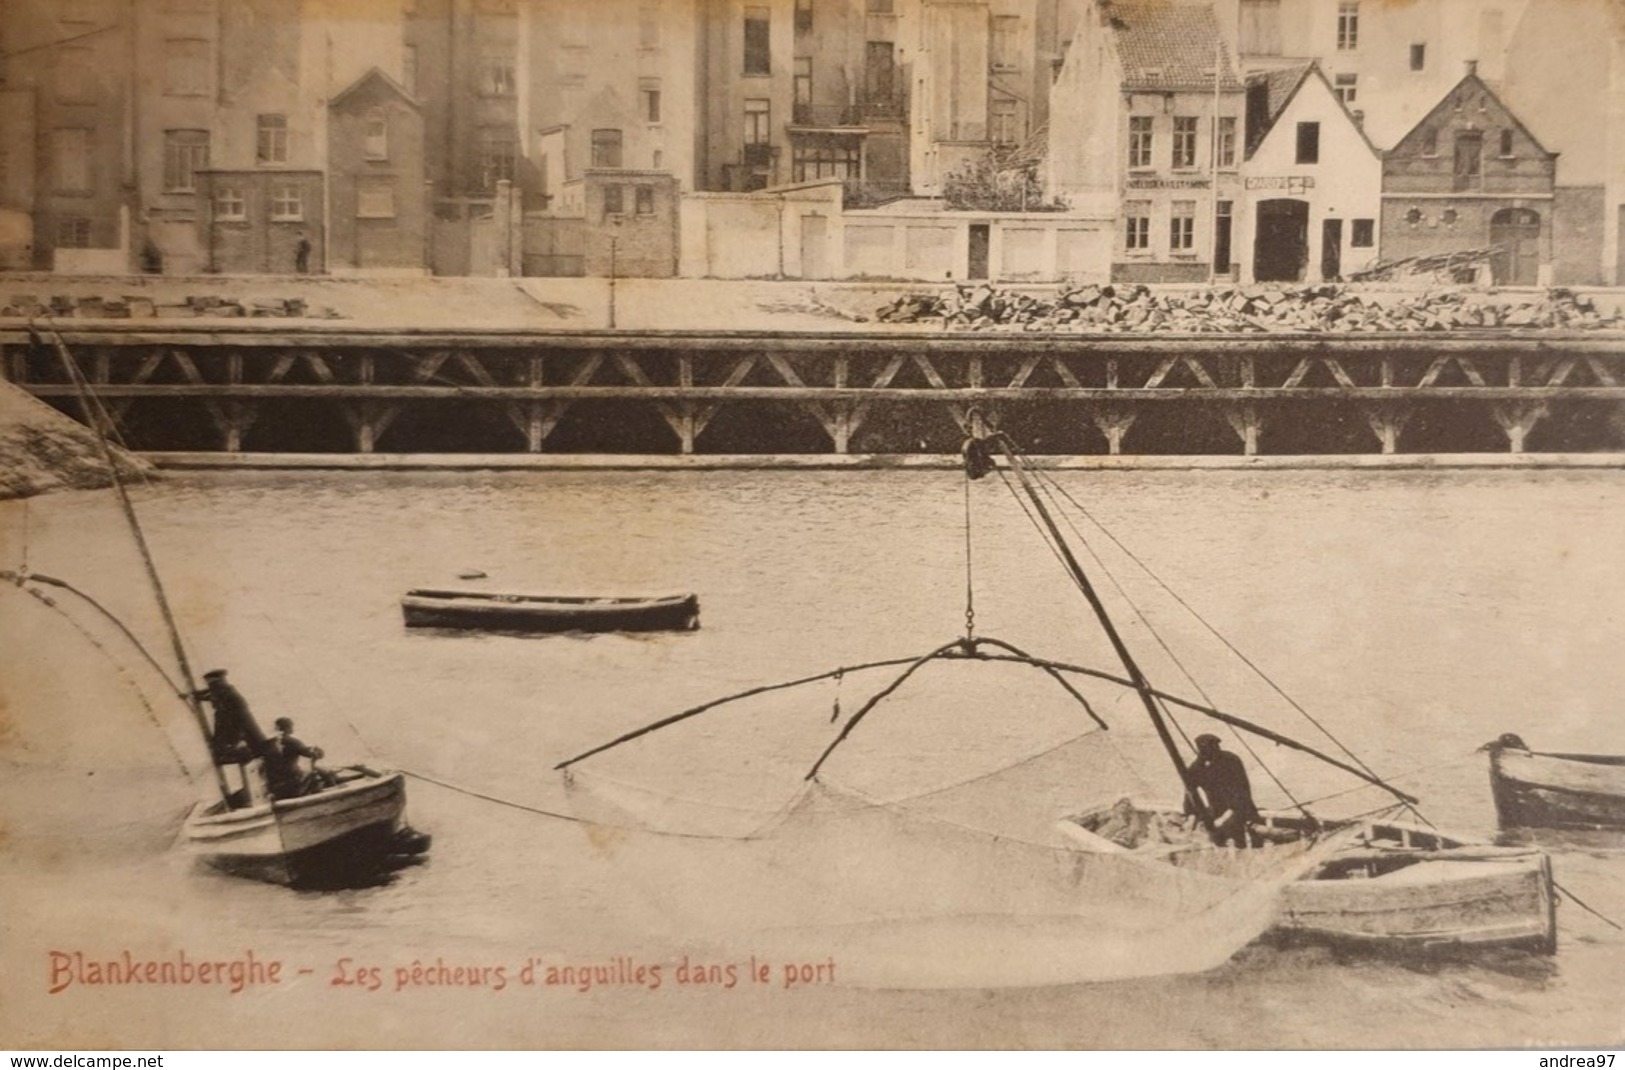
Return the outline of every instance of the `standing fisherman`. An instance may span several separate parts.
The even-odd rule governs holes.
[[[233,809],[249,805],[254,794],[249,766],[264,755],[267,741],[254,719],[244,698],[226,679],[226,670],[216,669],[204,674],[206,688],[193,694],[197,700],[208,702],[214,711],[213,729],[209,741],[212,758],[222,769],[235,765],[238,769],[242,784],[241,789],[230,794],[226,800]]]

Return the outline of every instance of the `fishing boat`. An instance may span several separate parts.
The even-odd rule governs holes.
[[[356,765],[329,772],[312,764],[295,791],[279,785],[275,796],[265,786],[265,765],[273,756],[240,695],[223,685],[224,671],[204,675],[221,678],[207,691],[199,690],[182,637],[132,502],[102,428],[114,426],[59,333],[51,330],[58,356],[77,393],[86,423],[94,430],[119,503],[143,563],[151,591],[168,634],[176,679],[129,628],[95,600],[64,580],[31,573],[26,579],[72,593],[112,622],[164,682],[170,692],[184,701],[210,755],[214,791],[186,814],[177,843],[192,857],[227,872],[297,886],[328,886],[373,882],[393,869],[422,858],[430,839],[404,823],[406,797],[403,774]],[[242,751],[226,762],[220,755],[223,691],[237,708],[230,714],[243,736]],[[216,723],[212,729],[202,706],[207,694],[216,708]],[[235,788],[228,783],[227,767],[236,767],[240,783]]]
[[[400,600],[406,627],[534,633],[693,630],[699,627],[699,603],[694,594],[647,597],[583,597],[460,590],[413,589]]]
[[[709,915],[718,941],[825,950],[841,962],[840,982],[867,987],[946,987],[1053,984],[1201,971],[1215,967],[1279,923],[1285,902],[1310,883],[1356,883],[1326,879],[1351,852],[1375,850],[1350,823],[1321,821],[1293,797],[1288,816],[1254,821],[1242,837],[1203,769],[1209,749],[1180,722],[1194,719],[1230,731],[1260,766],[1264,759],[1245,741],[1262,740],[1309,758],[1391,799],[1378,813],[1415,809],[1417,799],[1388,783],[1343,748],[1341,756],[1251,720],[1151,684],[1055,517],[1067,495],[1001,434],[976,427],[966,444],[966,626],[964,634],[924,654],[854,665],[723,696],[632,729],[558,763],[593,843],[622,879],[659,885],[663,909],[687,901],[684,932],[700,933]],[[832,761],[863,726],[875,724],[881,705],[909,707],[901,689],[928,674],[986,673],[994,667],[1061,689],[1055,703],[1080,707],[1082,733],[1027,758],[927,789],[885,794],[847,780]],[[634,743],[729,705],[884,671],[892,676],[854,708],[836,701],[823,730],[829,734],[786,802],[761,820],[693,798],[694,767],[680,762],[674,788],[631,784],[618,769],[595,775],[612,752],[636,762]],[[1087,603],[1116,660],[1105,668],[1040,657],[977,630],[971,561],[971,482],[997,471]],[[1125,796],[1082,810],[1074,802],[1078,784],[1096,789],[1118,774],[1126,749],[1099,710],[1131,697],[1146,717],[1133,741],[1168,761],[1183,801],[1169,811],[1138,807]],[[981,712],[1007,724],[1027,705],[1001,686]],[[935,731],[909,746],[901,772],[911,773],[937,741]],[[931,712],[971,692],[955,680],[925,705]],[[1551,897],[1550,871],[1542,865],[1536,874],[1539,894]],[[1384,899],[1381,910],[1402,914],[1398,899]],[[945,722],[976,720],[972,706]],[[728,875],[716,885],[702,879],[711,872]],[[678,883],[676,871],[699,875]]]
[[[1300,880],[1286,885],[1275,931],[1386,950],[1413,951],[1462,951],[1494,947],[1526,948],[1551,955],[1557,949],[1556,904],[1549,857],[1537,850],[1496,846],[1403,823],[1369,822],[1359,825],[1352,840]]]
[[[1625,756],[1540,752],[1532,751],[1517,734],[1507,733],[1481,748],[1489,753],[1491,787],[1499,822],[1503,828],[1550,828],[1584,830],[1625,829]]]
[[[419,860],[428,847],[429,838],[404,824],[406,798],[404,775],[398,772],[382,773],[354,765],[334,772],[331,783],[313,793],[287,799],[265,799],[247,807],[231,808],[224,800],[200,801],[184,820],[181,837],[183,849],[212,867],[232,874],[299,887],[344,887],[374,883],[392,871]]]

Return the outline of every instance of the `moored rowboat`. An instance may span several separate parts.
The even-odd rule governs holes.
[[[1505,946],[1529,948],[1549,954],[1556,950],[1555,896],[1549,857],[1539,851],[1479,844],[1402,824],[1371,823],[1358,828],[1350,842],[1300,880],[1285,886],[1276,932],[1311,935],[1338,942],[1401,950],[1468,949]]]
[[[403,774],[354,768],[338,772],[337,783],[313,793],[229,810],[223,801],[201,802],[188,814],[181,831],[182,846],[193,856],[222,871],[281,884],[331,886],[363,882],[389,871],[427,848],[427,838],[403,825],[406,797]]]
[[[1517,735],[1508,733],[1483,748],[1490,754],[1490,780],[1498,818],[1502,828],[1625,829],[1625,756],[1534,752]]]
[[[406,627],[485,630],[533,633],[686,630],[699,628],[699,604],[694,594],[647,597],[585,597],[517,594],[458,590],[413,589],[400,601]]]

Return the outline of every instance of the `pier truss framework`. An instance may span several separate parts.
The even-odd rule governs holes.
[[[1583,448],[1619,449],[1625,440],[1625,335],[1621,332],[1091,336],[1014,333],[797,333],[397,331],[324,326],[280,329],[77,325],[59,320],[56,326],[133,449],[171,449],[174,427],[187,425],[192,448],[228,451],[311,448],[300,429],[343,421],[342,448],[360,453],[421,451],[425,429],[478,417],[500,428],[494,448],[513,451],[626,450],[610,429],[625,422],[664,427],[650,452],[715,452],[713,428],[733,410],[748,410],[754,431],[744,452],[804,452],[773,429],[816,427],[821,452],[904,452],[927,446],[921,426],[940,439],[964,432],[973,410],[992,426],[1017,424],[1038,409],[1076,433],[1071,452],[1136,453],[1135,424],[1224,427],[1222,452],[1271,453],[1271,427],[1293,424],[1301,450],[1305,428],[1355,421],[1364,452],[1398,453],[1415,414],[1442,406],[1452,421],[1500,431],[1493,441],[1523,453],[1535,428],[1564,405],[1587,408],[1603,439]],[[0,366],[11,381],[76,416],[75,389],[53,350],[16,329],[0,329]],[[590,426],[561,445],[557,429],[587,408],[604,431],[597,441]]]

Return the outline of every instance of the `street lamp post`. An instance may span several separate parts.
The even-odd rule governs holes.
[[[622,220],[618,218],[613,220],[609,238],[610,246],[610,262],[608,304],[608,327],[613,330],[616,326],[616,293],[618,232]]]

